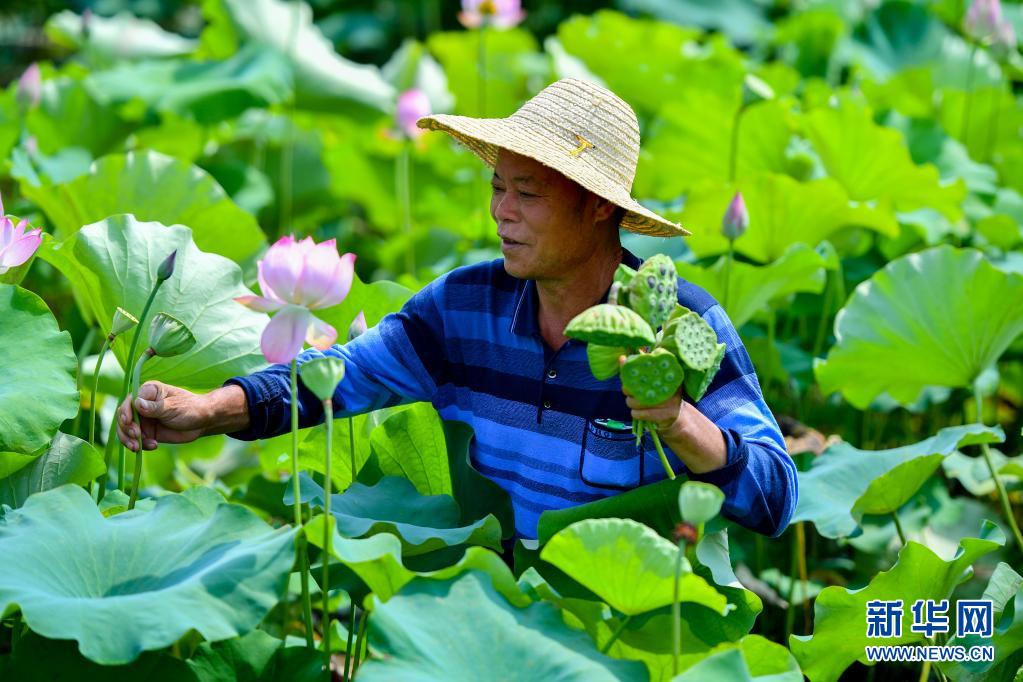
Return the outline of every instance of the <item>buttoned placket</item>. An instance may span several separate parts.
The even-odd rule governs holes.
[[[573,343],[572,339],[567,340],[557,351],[550,348],[540,335],[536,333],[536,338],[543,348],[545,361],[545,365],[541,374],[541,389],[537,409],[537,423],[542,424],[543,411],[553,409],[553,404],[549,396],[548,385],[558,378],[557,361],[560,354]]]

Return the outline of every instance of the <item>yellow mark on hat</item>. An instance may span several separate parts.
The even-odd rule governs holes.
[[[593,144],[577,133],[575,136],[579,146],[568,154],[571,156],[577,157],[584,151],[588,149],[595,148]]]

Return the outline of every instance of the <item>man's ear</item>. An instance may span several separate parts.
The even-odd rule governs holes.
[[[594,193],[592,195],[594,199],[594,216],[597,222],[602,222],[612,217],[618,207],[613,203]]]

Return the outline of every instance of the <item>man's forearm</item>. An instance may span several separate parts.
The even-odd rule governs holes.
[[[236,432],[248,428],[250,424],[250,419],[247,401],[244,390],[236,385],[229,385],[217,389],[204,396],[206,414],[204,420],[203,435],[223,434]]]
[[[663,430],[660,435],[669,448],[677,455],[691,472],[699,474],[715,470],[727,465],[727,446],[720,429],[693,405],[683,400],[679,418],[672,428]]]

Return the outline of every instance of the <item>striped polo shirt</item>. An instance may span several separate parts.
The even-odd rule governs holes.
[[[540,513],[595,501],[666,477],[649,435],[637,447],[630,429],[631,419],[619,378],[599,381],[590,373],[584,342],[570,339],[556,352],[541,337],[537,316],[538,300],[535,281],[512,278],[499,260],[457,268],[431,282],[395,312],[355,340],[321,352],[313,348],[300,354],[299,363],[327,354],[345,359],[346,373],[333,398],[336,418],[410,402],[430,401],[442,418],[465,422],[474,429],[469,458],[475,468],[507,491],[513,503],[516,536],[535,539]],[[710,473],[694,474],[665,446],[675,471],[719,486],[726,495],[722,515],[759,533],[775,537],[784,530],[796,506],[797,474],[775,420],[765,402],[751,360],[725,312],[705,290],[679,278],[678,302],[704,317],[728,348],[716,377],[696,407],[721,429],[727,446],[727,465]],[[231,436],[245,440],[284,434],[290,427],[289,366],[281,364],[226,383],[240,385],[247,396],[251,425]],[[303,428],[323,422],[323,408],[304,386],[299,391],[299,423]],[[623,262],[636,269],[642,261],[623,249]]]

